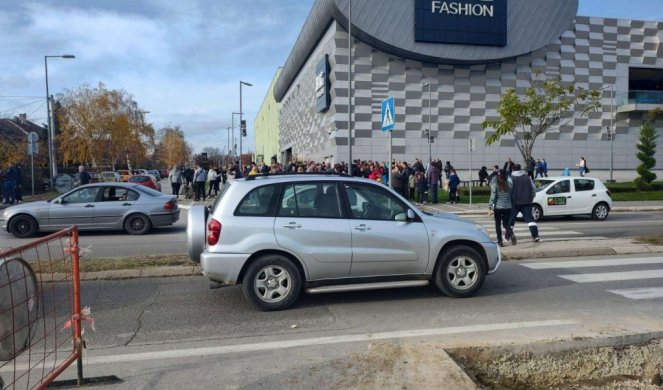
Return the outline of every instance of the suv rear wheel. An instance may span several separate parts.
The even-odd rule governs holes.
[[[288,308],[294,304],[300,294],[302,287],[302,279],[299,271],[292,261],[281,255],[272,254],[260,257],[250,265],[243,279],[243,291],[245,296],[255,304],[258,308],[268,311],[283,310]]]
[[[440,291],[446,295],[452,297],[469,297],[479,290],[485,280],[486,272],[483,259],[479,253],[472,248],[465,246],[456,246],[445,252],[440,260],[437,264],[433,276],[435,284]]]

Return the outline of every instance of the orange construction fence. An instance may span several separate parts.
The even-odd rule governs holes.
[[[73,227],[36,240],[20,247],[0,252],[0,389],[42,389],[49,385],[71,364],[78,361],[78,385],[82,384],[82,358],[83,344],[81,322],[80,263],[77,227]]]

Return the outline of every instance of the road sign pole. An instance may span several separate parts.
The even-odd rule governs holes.
[[[393,189],[393,171],[394,167],[392,161],[393,161],[392,152],[392,131],[389,131],[388,137],[389,141],[389,149],[388,166],[389,172],[388,179],[388,183],[389,187]]]
[[[32,178],[31,185],[31,191],[33,197],[35,194],[35,187],[34,168],[34,154],[32,154],[31,157],[31,180]]]

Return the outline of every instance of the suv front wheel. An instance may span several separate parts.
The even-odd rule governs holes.
[[[480,254],[472,248],[465,246],[456,246],[445,252],[440,260],[437,264],[433,275],[434,283],[441,292],[450,297],[469,297],[479,290],[483,283],[486,275],[484,263]]]
[[[258,308],[268,311],[283,310],[288,308],[294,304],[300,294],[302,287],[302,279],[299,271],[292,261],[281,255],[272,254],[263,256],[259,258],[250,265],[242,281],[244,295],[255,304]]]

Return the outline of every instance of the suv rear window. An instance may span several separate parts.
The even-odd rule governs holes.
[[[277,185],[269,185],[260,187],[254,189],[247,194],[239,204],[235,212],[235,216],[242,216],[265,217],[274,216],[274,210],[276,203],[276,199],[278,196]]]

